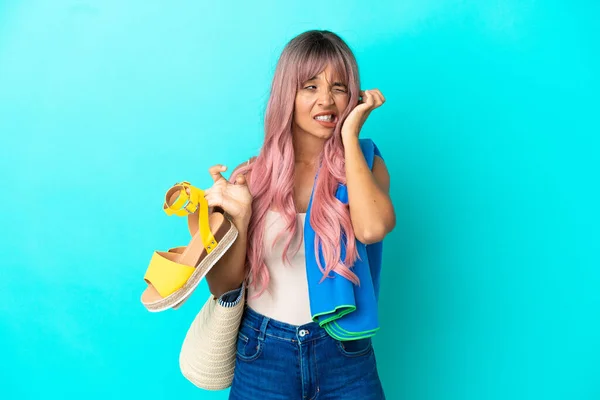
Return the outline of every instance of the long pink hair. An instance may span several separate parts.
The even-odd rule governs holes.
[[[268,288],[269,274],[263,259],[264,251],[263,245],[266,214],[271,207],[280,211],[286,223],[285,228],[274,241],[278,241],[283,232],[287,234],[282,261],[289,264],[288,252],[292,239],[299,228],[293,199],[295,158],[293,145],[292,126],[296,93],[304,82],[317,75],[330,65],[340,79],[344,79],[349,93],[348,106],[341,114],[333,135],[325,143],[319,161],[321,166],[317,174],[310,217],[310,223],[316,234],[314,246],[317,262],[324,279],[332,277],[332,271],[357,284],[359,280],[351,268],[358,256],[348,206],[334,197],[339,184],[346,184],[344,153],[340,130],[343,122],[353,108],[358,103],[360,83],[357,63],[351,50],[340,37],[330,31],[308,31],[292,39],[283,50],[275,71],[265,117],[265,139],[260,152],[255,161],[237,170],[229,179],[233,183],[238,174],[249,174],[248,186],[253,197],[252,214],[248,232],[248,245],[246,263],[246,279],[261,293]],[[345,260],[340,261],[342,239],[346,250]],[[322,248],[325,267],[321,264],[318,254],[319,244]]]

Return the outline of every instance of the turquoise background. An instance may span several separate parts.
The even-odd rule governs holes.
[[[598,2],[442,0],[297,2],[121,1],[0,1],[0,170],[3,187],[0,205],[2,263],[0,269],[0,397],[4,399],[63,398],[110,399],[177,398],[226,399],[227,392],[203,392],[185,380],[178,370],[178,354],[185,332],[208,294],[205,282],[180,311],[151,314],[139,303],[145,269],[153,251],[187,243],[185,220],[166,217],[161,208],[165,190],[176,181],[188,180],[203,188],[212,184],[206,168],[221,162],[232,168],[258,152],[262,137],[262,118],[277,57],[288,40],[307,29],[329,29],[340,34],[355,50],[365,88],[380,88],[388,102],[370,117],[361,135],[373,138],[381,149],[392,177],[392,193],[398,225],[386,240],[381,301],[381,330],[375,340],[380,373],[388,399],[435,400],[600,399],[600,332],[599,103]]]

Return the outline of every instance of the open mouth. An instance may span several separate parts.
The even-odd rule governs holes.
[[[332,113],[333,114],[323,114],[315,116],[314,119],[317,121],[328,123],[336,123],[337,121],[337,117],[336,115]]]

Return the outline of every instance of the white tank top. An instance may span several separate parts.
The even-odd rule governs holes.
[[[300,325],[312,322],[308,292],[308,286],[306,274],[305,255],[303,231],[306,214],[302,213],[296,215],[299,224],[297,232],[290,245],[289,252],[291,265],[284,264],[282,260],[283,249],[287,239],[284,233],[272,249],[271,248],[273,241],[284,228],[285,222],[280,213],[273,211],[268,211],[266,217],[264,241],[264,260],[270,275],[270,280],[267,289],[257,298],[252,297],[258,292],[250,284],[247,301],[248,306],[259,313],[275,320],[294,325]],[[301,244],[298,251],[292,258],[291,256],[298,245],[299,240]]]

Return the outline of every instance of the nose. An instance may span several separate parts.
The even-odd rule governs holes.
[[[324,88],[319,91],[318,101],[319,105],[326,105],[324,106],[330,105],[334,103],[333,96],[331,90],[328,88]]]

